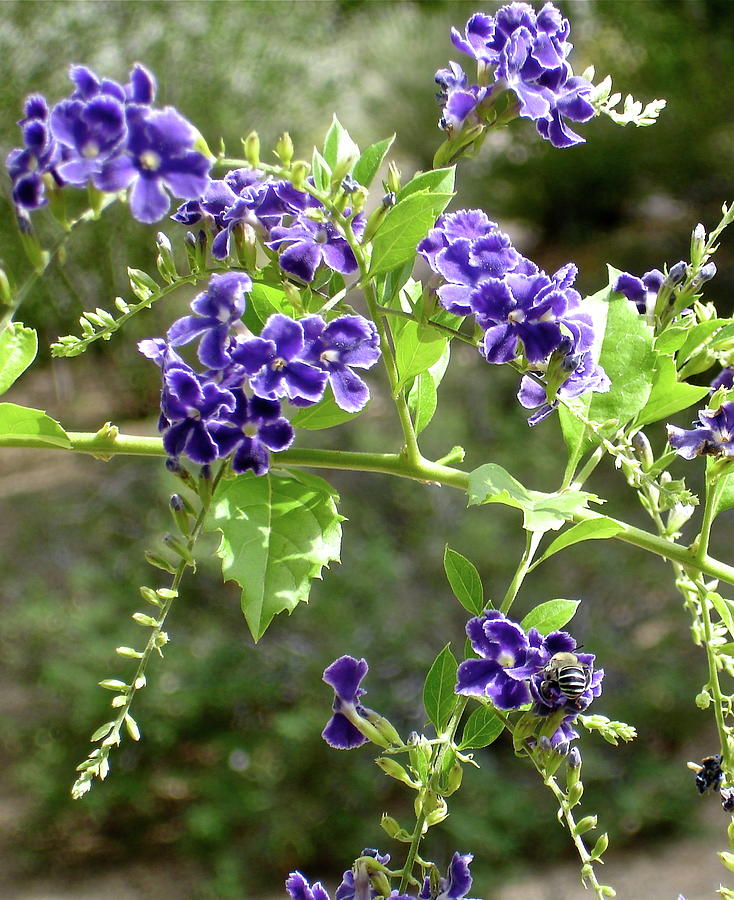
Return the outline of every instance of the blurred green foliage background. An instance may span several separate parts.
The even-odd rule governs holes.
[[[253,897],[275,892],[293,866],[332,883],[363,846],[388,846],[377,824],[382,810],[409,820],[407,797],[373,767],[367,752],[330,752],[318,736],[329,713],[330,691],[319,681],[324,666],[345,652],[370,660],[369,702],[406,731],[423,727],[419,698],[425,670],[446,640],[462,653],[464,612],[451,597],[440,565],[445,542],[476,561],[490,597],[502,594],[521,550],[517,517],[501,507],[466,511],[461,497],[441,489],[362,474],[324,473],[343,493],[344,561],[315,585],[310,604],[277,621],[255,648],[239,613],[237,592],[207,563],[185,589],[169,623],[172,642],[135,706],[145,740],[116,754],[111,777],[82,801],[71,802],[68,785],[109,699],[95,682],[125,673],[113,647],[140,639],[128,615],[137,608],[137,586],[154,578],[142,557],[167,528],[166,499],[176,485],[155,460],[62,460],[59,455],[4,453],[0,457],[0,524],[3,607],[0,629],[3,797],[18,808],[0,843],[14,858],[6,880],[45,872],[62,881],[101,865],[168,861],[195,876],[178,897]],[[231,154],[239,153],[239,139],[256,127],[265,149],[287,128],[304,158],[336,114],[362,146],[397,131],[394,155],[406,175],[428,166],[439,141],[433,72],[458,55],[448,40],[449,26],[462,26],[477,4],[441,2],[96,2],[4,2],[0,27],[0,132],[3,156],[16,142],[23,96],[40,91],[53,102],[68,93],[67,67],[76,61],[123,81],[132,62],[142,60],[159,78],[161,104],[172,104],[198,126],[214,148],[222,135]],[[547,270],[576,260],[582,289],[590,294],[606,282],[606,262],[635,273],[685,257],[691,228],[699,221],[713,228],[722,200],[732,200],[734,45],[734,5],[724,0],[559,3],[571,20],[576,72],[590,64],[644,101],[663,95],[670,103],[654,129],[620,129],[603,120],[580,126],[589,143],[563,152],[541,141],[530,124],[520,121],[488,141],[480,159],[461,163],[455,206],[482,206],[510,232],[519,248]],[[591,737],[584,740],[588,809],[602,803],[613,846],[636,846],[686,832],[697,800],[685,763],[711,748],[708,720],[691,702],[705,676],[705,659],[688,641],[688,622],[662,562],[611,542],[593,542],[555,557],[525,583],[517,614],[552,595],[584,599],[573,630],[608,672],[599,712],[637,724],[639,741],[615,751]],[[131,432],[154,428],[159,373],[134,350],[137,338],[161,334],[188,302],[180,296],[134,321],[124,335],[78,359],[49,361],[48,342],[73,329],[80,313],[126,293],[125,264],[153,269],[155,229],[138,225],[122,207],[106,211],[102,225],[75,234],[67,260],[30,297],[19,317],[41,331],[41,362],[5,399],[44,407],[70,429],[93,429],[109,418]],[[455,848],[476,853],[476,889],[486,893],[520,869],[566,857],[570,849],[542,787],[501,741],[467,774],[448,821],[429,838],[425,854],[444,861]],[[456,442],[466,447],[468,467],[495,460],[532,487],[548,490],[561,479],[562,449],[553,420],[530,432],[514,397],[515,380],[459,346],[441,391],[441,411],[425,435],[425,453],[442,455]],[[368,449],[399,445],[393,418],[376,374],[371,409],[347,430],[299,437],[301,443]],[[594,478],[591,489],[611,498],[606,511],[647,527],[610,466]],[[734,275],[731,237],[725,236],[709,296],[728,314]],[[0,262],[20,281],[27,274],[7,204],[0,219]],[[724,516],[712,552],[728,555]],[[179,242],[182,234],[172,222],[164,228]]]

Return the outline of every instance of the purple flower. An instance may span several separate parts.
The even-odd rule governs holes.
[[[134,217],[142,222],[151,223],[160,220],[169,209],[170,203],[166,189],[178,197],[192,199],[201,197],[209,182],[210,162],[204,155],[193,150],[195,134],[191,125],[171,106],[157,111],[144,106],[130,105],[126,110],[128,133],[124,151],[106,162],[94,179],[95,186],[104,191],[112,192],[130,188],[130,207]]]
[[[716,457],[734,457],[734,402],[729,401],[724,403],[716,410],[704,410],[699,413],[697,422],[692,430],[685,430],[671,425],[667,425],[668,441],[680,456],[686,459],[691,459],[698,455],[708,455]]]
[[[62,146],[65,160],[58,166],[58,171],[63,180],[77,186],[84,186],[89,179],[100,171],[102,164],[115,154],[126,134],[125,110],[121,102],[108,94],[99,94],[86,103],[80,100],[63,100],[52,109],[50,123],[54,136]]]
[[[257,477],[268,472],[270,460],[269,451],[279,452],[288,448],[294,440],[293,426],[281,414],[280,402],[256,397],[248,398],[242,390],[233,391],[236,403],[234,410],[220,412],[219,421],[211,424],[209,431],[218,448],[220,457],[224,458],[234,451],[232,459],[232,470],[240,474],[251,469]]]
[[[511,274],[503,278],[491,278],[483,281],[471,295],[471,307],[485,333],[482,352],[487,361],[493,363],[507,363],[517,358],[521,344],[528,361],[532,363],[544,360],[558,347],[563,336],[559,320],[566,308],[565,298],[543,272],[534,275]]]
[[[222,369],[230,363],[230,356],[225,352],[229,339],[230,326],[241,318],[245,309],[245,293],[252,289],[252,281],[247,274],[238,271],[212,275],[207,290],[199,294],[190,305],[196,315],[186,316],[174,322],[167,334],[168,341],[173,347],[185,344],[196,338],[201,337],[198,349],[198,356],[201,362],[210,369]]]
[[[349,720],[355,716],[360,716],[364,710],[358,699],[367,692],[359,686],[369,669],[366,659],[357,660],[351,656],[345,655],[333,662],[323,673],[323,680],[334,689],[333,715],[322,732],[322,736],[329,745],[337,749],[352,749],[363,745],[368,740]]]
[[[164,383],[161,402],[162,414],[159,430],[164,431],[163,440],[164,447],[170,458],[185,454],[193,461],[203,465],[211,462],[220,455],[218,445],[212,433],[212,427],[218,415],[224,410],[232,411],[235,407],[235,396],[228,390],[224,390],[196,373],[183,363],[174,360],[163,367]]]
[[[713,380],[711,383],[711,389],[714,391],[722,387],[730,390],[734,385],[734,367],[725,367]]]
[[[480,14],[473,15],[467,24],[464,37],[452,28],[452,41],[457,48],[478,60],[480,67],[495,66],[493,91],[511,89],[519,100],[519,115],[534,120],[539,134],[557,147],[569,147],[584,140],[569,128],[565,119],[585,123],[596,113],[589,100],[592,85],[587,80],[574,76],[567,58],[572,46],[568,39],[570,30],[569,23],[551,3],[546,3],[537,16],[530,4],[515,2],[501,8],[494,18]]]
[[[639,278],[626,272],[620,273],[613,286],[613,290],[624,295],[627,299],[636,304],[639,312],[643,314],[654,311],[657,295],[665,279],[664,273],[657,269],[653,269]]]
[[[321,368],[326,372],[338,406],[348,412],[357,412],[365,406],[370,396],[369,389],[363,380],[353,371],[353,367],[370,369],[380,357],[379,336],[375,324],[359,315],[341,316],[327,325],[321,317],[314,315],[302,319],[300,323],[304,330],[306,348],[301,356],[303,360]]]
[[[330,222],[318,222],[301,214],[291,226],[276,226],[271,231],[271,239],[266,245],[272,249],[279,250],[283,244],[288,243],[288,247],[281,253],[279,262],[282,269],[289,274],[294,275],[306,282],[311,282],[319,265],[324,262],[331,268],[343,274],[348,274],[358,270],[357,262],[349,245]]]
[[[435,80],[440,89],[435,98],[442,104],[442,112],[439,122],[439,127],[449,133],[461,129],[465,121],[476,109],[488,95],[490,89],[476,85],[468,85],[466,75],[458,64],[451,61],[448,68],[438,70],[435,75]]]
[[[282,314],[274,314],[267,320],[260,337],[243,341],[235,345],[231,352],[232,360],[243,366],[252,377],[250,383],[255,394],[266,399],[278,399],[285,397],[299,405],[308,405],[318,402],[324,394],[328,373],[301,360],[305,349],[304,329],[301,324]]]
[[[344,871],[342,881],[335,893],[335,900],[372,900],[378,893],[372,888],[368,869],[363,863],[356,862],[354,868]],[[364,848],[359,857],[371,857],[384,867],[390,862],[390,854],[380,854],[378,850],[371,848]]]
[[[603,368],[594,362],[592,353],[588,352],[581,355],[569,354],[562,358],[560,366],[570,373],[556,391],[556,399],[549,402],[546,387],[527,375],[522,378],[517,398],[523,407],[537,410],[528,420],[529,426],[534,426],[551,414],[558,404],[559,399],[567,400],[580,396],[588,391],[606,392],[611,388],[611,383]]]
[[[285,885],[287,891],[292,900],[330,900],[329,895],[320,882],[315,882],[312,887],[302,874],[297,871],[293,871],[289,876]]]
[[[438,887],[438,893],[431,891],[430,878],[426,878],[422,889],[418,896],[419,900],[463,900],[471,887],[473,880],[470,873],[469,867],[473,859],[473,854],[460,854],[455,851],[449,865],[446,878],[441,876]]]
[[[559,728],[560,734],[556,732],[551,738],[551,746],[555,748],[559,743],[563,742],[570,732],[564,730],[563,725],[569,728],[576,715],[588,707],[593,700],[601,694],[601,683],[604,677],[604,669],[594,669],[595,654],[575,653],[576,642],[567,632],[557,631],[545,636],[537,661],[543,665],[530,679],[530,689],[534,702],[533,712],[540,716],[548,716],[560,709],[564,710],[572,717],[564,719]],[[564,677],[578,681],[577,688],[584,688],[577,693],[565,684]],[[568,661],[557,662],[552,658],[557,654],[566,654],[570,656]]]
[[[531,701],[527,680],[537,669],[537,652],[540,642],[535,631],[533,637],[537,646],[531,646],[528,636],[519,625],[511,621],[498,611],[490,610],[481,616],[470,619],[465,628],[473,649],[482,658],[465,660],[458,667],[456,693],[471,696],[489,697],[497,708],[506,710],[518,708]]]
[[[488,42],[492,36],[494,28],[494,21],[492,17],[478,12],[470,17],[465,28],[465,35],[462,37],[456,28],[451,27],[451,40],[456,48],[482,62],[493,62],[494,54],[488,49]]]
[[[45,99],[39,95],[32,95],[26,101],[24,107],[24,117],[18,122],[21,124],[24,147],[11,150],[6,159],[6,166],[13,185],[13,200],[17,208],[26,211],[36,209],[46,203],[43,177],[44,173],[51,173],[60,182],[54,167],[61,161],[61,148],[54,138],[49,125],[49,112]]]
[[[488,697],[498,709],[516,709],[535,700],[534,714],[545,716],[560,708],[574,714],[587,707],[593,698],[600,694],[603,669],[593,670],[594,655],[580,653],[573,656],[583,671],[592,673],[581,691],[570,697],[567,683],[563,679],[564,694],[548,668],[554,656],[559,653],[572,654],[576,646],[574,638],[565,631],[554,631],[543,637],[533,626],[526,635],[521,627],[496,610],[490,610],[481,616],[470,619],[466,628],[472,647],[481,659],[467,659],[459,665],[455,693],[471,696]]]

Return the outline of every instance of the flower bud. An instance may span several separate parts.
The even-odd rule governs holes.
[[[275,146],[275,153],[285,167],[289,167],[292,161],[294,152],[294,147],[293,142],[288,132],[284,132],[278,139]]]
[[[253,130],[247,137],[243,139],[243,145],[245,157],[249,165],[253,168],[257,168],[260,164],[260,140],[257,132]]]
[[[382,224],[391,205],[385,205],[384,198],[383,201],[369,216],[362,239],[364,244],[372,240]]]
[[[398,763],[393,758],[382,756],[376,759],[375,762],[382,771],[387,775],[401,782],[414,789],[418,789],[419,785],[410,778],[406,770]]]
[[[4,269],[0,268],[0,306],[13,306],[13,301],[12,292],[7,274]]]
[[[248,271],[254,271],[256,267],[257,253],[256,233],[252,225],[243,222],[239,222],[233,227],[232,232],[237,259],[241,266]]]
[[[364,708],[364,717],[388,743],[387,745],[403,746],[403,742],[399,734],[392,724],[387,719],[371,709]]]
[[[351,174],[346,174],[342,180],[340,186],[342,191],[346,194],[352,194],[361,187]]]
[[[583,795],[584,790],[582,782],[579,781],[569,789],[567,794],[569,803],[573,807],[579,803]]]
[[[391,161],[388,166],[387,178],[384,183],[385,191],[396,194],[400,191],[401,185],[401,173],[395,162]]]
[[[184,499],[178,494],[173,494],[170,499],[169,503],[171,512],[175,523],[182,535],[188,537],[191,532],[191,521]]]
[[[292,164],[290,179],[294,187],[298,190],[303,190],[309,170],[309,166],[307,162],[299,160]]]
[[[642,465],[643,471],[648,472],[654,463],[654,457],[650,443],[643,431],[637,431],[632,439],[632,444],[636,454]]]
[[[596,842],[591,852],[591,857],[594,859],[599,859],[607,849],[609,842],[608,833],[603,833]]]
[[[674,286],[680,283],[685,279],[687,272],[687,265],[685,261],[681,260],[671,268],[666,278],[666,281],[669,286]]]
[[[706,237],[706,232],[703,224],[699,223],[693,230],[691,240],[691,251],[690,256],[692,265],[696,267],[699,265],[705,251]]]
[[[583,818],[575,825],[574,832],[575,835],[581,835],[595,828],[597,824],[597,815],[591,815]]]
[[[709,262],[701,268],[701,269],[694,278],[691,286],[694,291],[699,289],[704,283],[712,279],[716,274],[717,268],[714,262]]]
[[[158,270],[161,275],[168,283],[172,283],[178,278],[178,274],[175,263],[171,243],[167,236],[162,232],[158,232],[156,238],[156,243],[159,251],[157,259],[157,264]]]
[[[707,709],[710,705],[712,700],[711,696],[708,692],[704,690],[699,693],[695,698],[695,703],[697,707],[703,710]]]

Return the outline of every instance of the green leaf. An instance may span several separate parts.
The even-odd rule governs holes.
[[[594,393],[590,402],[588,415],[591,420],[598,422],[614,419],[620,424],[610,428],[610,434],[632,420],[647,402],[651,392],[656,359],[653,349],[653,329],[638,312],[635,306],[622,295],[611,293],[607,302],[608,306],[605,332],[599,361],[612,383],[609,393]]]
[[[677,380],[677,372],[675,364],[672,358],[668,356],[660,356],[657,360],[651,392],[647,402],[636,420],[636,425],[641,427],[668,417],[699,402],[703,398],[707,396],[710,391],[709,387],[694,386]]]
[[[561,629],[572,619],[579,605],[579,601],[563,599],[555,599],[543,603],[533,609],[521,622],[521,626],[526,632],[533,626],[542,634],[546,636],[549,632]]]
[[[25,407],[9,403],[0,403],[0,435],[3,439],[3,445],[12,446],[16,441],[20,446],[30,439],[36,442],[44,443],[56,447],[70,449],[72,445],[66,433],[59,423],[47,416],[44,411]]]
[[[10,323],[0,335],[0,394],[5,393],[22,373],[26,370],[36,357],[38,346],[37,334],[34,329],[26,327],[19,323]]]
[[[333,427],[356,418],[364,409],[357,413],[346,412],[337,405],[330,387],[323,399],[318,403],[309,407],[300,408],[289,416],[292,426],[309,430],[318,430]]]
[[[409,381],[427,370],[440,360],[445,350],[449,338],[429,326],[405,319],[405,325],[401,327],[397,335],[393,332],[395,339],[395,356],[399,377],[398,388],[404,387]]]
[[[459,750],[477,749],[485,747],[491,744],[500,736],[504,729],[504,724],[490,708],[485,706],[480,706],[469,716],[464,727]]]
[[[455,174],[455,166],[432,170],[415,175],[397,194],[398,203],[410,195],[421,192],[427,192],[435,194],[452,194],[454,190]]]
[[[325,138],[323,152],[323,158],[332,171],[339,170],[341,178],[351,170],[350,160],[352,164],[359,158],[360,153],[359,148],[347,131],[341,124],[335,114]]]
[[[625,526],[621,523],[604,516],[581,522],[566,530],[553,541],[537,562],[541,562],[563,549],[583,541],[610,538],[625,530]]]
[[[701,350],[711,336],[725,325],[730,323],[730,319],[715,318],[700,323],[689,330],[686,340],[680,349],[677,355],[677,365],[680,369],[690,356]]]
[[[481,615],[485,607],[483,587],[476,567],[466,558],[446,545],[444,556],[444,568],[448,581],[455,596],[465,609],[474,615]]]
[[[723,484],[720,487],[715,510],[715,516],[733,507],[734,507],[734,474],[727,474],[722,477]]]
[[[337,512],[337,494],[327,482],[316,476],[299,472],[286,476],[270,474],[258,477],[249,474],[220,483],[214,498],[207,523],[208,530],[220,529],[222,536],[217,554],[221,559],[224,580],[234,579],[243,589],[241,602],[244,615],[254,639],[260,639],[276,614],[285,611],[291,612],[299,603],[308,601],[311,578],[320,578],[322,568],[339,559],[342,517]]]
[[[687,324],[674,323],[666,328],[655,340],[655,350],[659,353],[664,354],[673,353],[680,349],[685,341],[690,328]]]
[[[312,158],[312,176],[314,180],[314,184],[317,189],[324,191],[328,190],[332,174],[331,168],[323,157],[316,148],[314,148]]]
[[[374,242],[369,276],[374,277],[379,274],[397,268],[415,257],[417,244],[423,239],[453,197],[452,193],[434,194],[423,192],[413,194],[398,202],[387,214],[377,232]]]
[[[352,174],[356,181],[365,187],[369,188],[381,165],[395,138],[395,133],[391,137],[375,143],[370,146],[364,151],[355,165]]]
[[[707,594],[707,599],[711,602],[721,618],[730,634],[734,637],[734,618],[731,608],[732,604],[718,593],[710,590]]]
[[[486,503],[500,503],[522,510],[524,517],[523,527],[530,531],[540,531],[557,530],[577,512],[588,507],[589,502],[599,502],[599,498],[590,493],[582,491],[568,491],[548,494],[527,489],[503,468],[496,464],[485,464],[469,474],[469,505],[476,505]]]
[[[447,644],[437,656],[428,673],[424,684],[423,695],[423,700],[426,713],[436,729],[437,734],[442,733],[447,726],[456,702],[456,695],[454,691],[458,665],[450,649],[450,644]]]
[[[439,360],[422,373],[417,376],[409,392],[407,399],[409,410],[413,419],[416,435],[420,434],[430,423],[435,413],[437,406],[437,390],[444,375],[450,358],[450,341],[447,341],[445,348]]]
[[[281,287],[259,282],[253,282],[252,289],[249,294],[244,316],[245,323],[252,331],[259,332],[271,314],[278,313],[288,313],[293,312],[292,307],[284,291]],[[249,315],[254,314],[254,321]]]

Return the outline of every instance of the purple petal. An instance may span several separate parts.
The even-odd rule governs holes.
[[[369,741],[342,713],[334,713],[322,732],[322,736],[328,745],[336,749],[346,750],[360,747]]]
[[[138,221],[148,224],[156,222],[163,218],[170,208],[170,201],[160,181],[157,177],[144,176],[140,175],[133,183],[130,195],[130,208],[133,215]]]
[[[331,686],[342,701],[349,703],[355,703],[357,699],[363,692],[360,688],[360,684],[370,668],[364,658],[358,660],[351,656],[345,655],[336,660],[323,671],[323,681]]]
[[[296,398],[309,401],[313,403],[318,402],[323,396],[328,378],[327,373],[306,363],[298,361],[294,361],[289,363],[283,371],[287,394],[289,398]]]
[[[269,466],[269,454],[266,447],[257,439],[244,436],[232,459],[232,470],[241,474],[249,470],[253,471],[256,476],[260,476],[268,472]]]
[[[499,664],[494,659],[480,659],[476,660],[470,659],[462,662],[459,666],[457,672],[457,683],[454,691],[459,694],[474,696],[486,696],[488,687],[501,671]]]
[[[323,246],[303,241],[293,244],[285,250],[279,259],[280,267],[285,271],[296,276],[306,282],[312,282],[316,270],[321,260]]]
[[[329,377],[336,403],[341,409],[354,414],[365,407],[370,398],[370,392],[365,382],[346,366],[335,364],[329,368]]]
[[[300,355],[304,346],[304,333],[301,324],[282,314],[274,314],[269,317],[261,333],[261,338],[274,342],[276,355],[288,361]]]
[[[282,417],[273,422],[264,425],[259,429],[258,436],[261,442],[272,451],[279,452],[288,448],[293,442],[295,435],[294,429],[290,423],[286,418]]]

